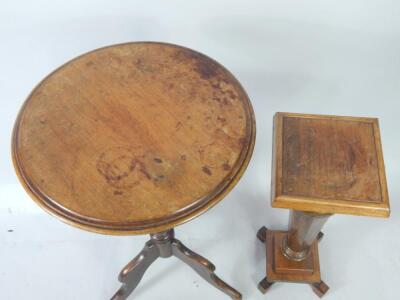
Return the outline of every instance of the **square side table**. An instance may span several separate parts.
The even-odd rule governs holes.
[[[271,201],[272,207],[291,209],[288,231],[272,231],[262,227],[257,234],[258,238],[266,244],[267,258],[267,276],[259,283],[259,288],[264,294],[274,282],[281,281],[309,283],[318,296],[323,296],[329,288],[321,279],[318,254],[318,243],[323,236],[321,229],[329,217],[334,213],[381,217],[389,217],[390,209],[378,120],[374,118],[347,117],[286,113],[277,113],[274,118],[274,135]]]

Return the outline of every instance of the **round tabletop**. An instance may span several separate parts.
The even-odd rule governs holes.
[[[255,122],[251,104],[244,90],[234,76],[221,65],[204,55],[184,47],[161,43],[138,42],[110,46],[87,53],[68,62],[49,75],[34,89],[25,102],[16,121],[13,136],[13,157],[15,168],[23,185],[37,203],[47,211],[68,223],[87,230],[108,234],[135,234],[152,233],[166,230],[197,216],[219,202],[236,183],[246,168],[253,150],[255,139]]]

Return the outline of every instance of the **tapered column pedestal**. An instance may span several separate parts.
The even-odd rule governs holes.
[[[257,236],[266,245],[267,259],[266,271],[267,275],[259,284],[259,291],[265,293],[274,282],[281,281],[307,283],[311,285],[315,293],[321,297],[328,291],[329,287],[321,280],[318,251],[318,243],[321,239],[323,235],[321,229],[331,214],[319,214],[292,210],[290,214],[289,227],[289,231],[273,231],[263,227],[258,231]]]

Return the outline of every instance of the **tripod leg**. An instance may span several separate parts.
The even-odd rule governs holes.
[[[152,241],[148,241],[142,251],[131,261],[123,268],[119,275],[119,281],[123,283],[121,287],[117,292],[110,300],[124,300],[132,293],[139,283],[148,267],[159,257],[159,252],[157,248]]]
[[[212,285],[232,298],[232,299],[239,300],[242,298],[241,294],[223,281],[214,274],[215,266],[210,262],[201,256],[195,253],[186,247],[179,241],[175,239],[172,243],[172,247],[173,255],[178,258],[182,261],[187,264],[193,269],[204,279]]]

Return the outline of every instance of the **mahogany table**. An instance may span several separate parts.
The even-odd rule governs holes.
[[[159,257],[175,256],[192,267],[204,279],[234,299],[241,299],[241,294],[214,275],[215,265],[190,250],[174,237],[173,228],[200,215],[222,200],[238,181],[248,164],[255,143],[255,120],[250,101],[240,84],[228,70],[207,56],[183,47],[160,43],[138,42],[111,46],[95,50],[71,60],[46,77],[31,93],[22,108],[15,124],[12,149],[15,168],[24,187],[35,201],[45,210],[68,224],[97,233],[120,235],[150,234],[151,238],[141,253],[122,270],[119,278],[123,285],[112,299],[124,299],[135,289],[147,268]]]
[[[323,235],[320,230],[331,215],[337,213],[367,216],[388,217],[390,210],[378,120],[373,118],[346,117],[285,113],[277,113],[274,118],[274,136],[272,182],[272,207],[291,209],[288,231],[267,230],[264,226],[257,233],[258,238],[266,244],[267,259],[266,276],[259,284],[260,291],[264,293],[276,281],[300,282],[310,284],[317,295],[321,297],[330,289],[321,279],[318,252],[318,243]]]

